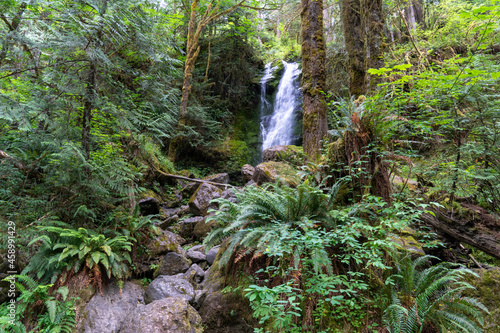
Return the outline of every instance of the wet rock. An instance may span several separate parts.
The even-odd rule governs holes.
[[[242,176],[245,183],[250,181],[252,178],[255,171],[255,169],[252,165],[246,164],[242,166],[241,172]]]
[[[181,297],[185,299],[189,302],[193,300],[195,295],[193,286],[188,280],[185,274],[179,274],[174,276],[170,276],[162,275],[153,280],[146,289],[144,296],[144,300],[146,304],[148,304],[156,300],[160,300],[169,297]]]
[[[167,275],[173,275],[186,272],[192,262],[180,254],[174,252],[170,252],[165,255],[161,260],[158,268],[154,275],[154,276]]]
[[[144,300],[143,296],[144,292],[141,287],[131,282],[125,282],[121,292],[116,283],[112,283],[104,289],[102,295],[98,293],[90,300],[80,314],[80,318],[84,318],[77,331],[83,333],[119,333],[123,323],[130,313],[134,311],[139,304],[144,304]]]
[[[120,333],[202,333],[203,329],[200,315],[196,311],[183,297],[171,297],[155,301],[145,306],[140,306],[128,316]]]
[[[198,189],[193,195],[189,201],[189,205],[190,211],[193,215],[198,216],[206,216],[208,212],[210,205],[210,201],[220,197],[222,191],[216,187],[212,185],[204,183]]]
[[[296,186],[300,183],[300,179],[298,175],[296,170],[289,165],[285,163],[279,162],[271,162],[260,163],[256,168],[253,176],[253,180],[259,186],[265,183],[274,183],[278,178],[280,179],[292,187]]]

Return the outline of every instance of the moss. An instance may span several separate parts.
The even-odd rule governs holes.
[[[490,314],[485,315],[485,322],[483,332],[488,333],[496,333],[499,331],[500,315],[500,268],[494,268],[496,269],[478,271],[479,277],[469,276],[468,282],[477,289],[467,291],[467,296],[473,297],[477,299],[488,308]]]

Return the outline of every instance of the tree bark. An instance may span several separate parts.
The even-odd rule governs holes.
[[[311,160],[316,160],[321,152],[321,140],[327,136],[327,120],[326,113],[325,88],[326,74],[325,67],[326,57],[323,32],[323,0],[301,0],[302,8],[301,14],[302,58],[302,63],[303,67],[302,74],[303,102],[303,142],[304,151]]]
[[[96,65],[94,61],[91,61],[89,71],[87,77],[84,106],[83,112],[82,123],[82,147],[84,151],[86,159],[89,160],[90,158],[90,134],[91,128],[92,110],[94,107],[95,102],[96,82]]]
[[[366,69],[373,68],[377,69],[383,67],[384,63],[383,60],[382,39],[384,27],[384,18],[382,10],[383,6],[383,0],[370,0],[368,10],[367,35],[367,53],[369,56],[366,60]],[[380,80],[379,75],[372,76],[367,74],[366,78],[368,85],[368,90],[373,92]]]
[[[349,85],[349,91],[352,96],[358,96],[366,94],[365,75],[365,56],[366,52],[365,39],[365,27],[363,23],[362,14],[363,9],[361,5],[361,0],[341,0],[341,16],[343,24],[343,28],[345,41],[345,45],[349,60],[348,65],[349,76],[350,80]]]

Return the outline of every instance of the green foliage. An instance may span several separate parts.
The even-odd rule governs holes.
[[[295,232],[297,225],[304,219],[310,218],[327,224],[329,220],[327,213],[325,195],[319,190],[304,183],[300,185],[295,189],[283,186],[275,185],[266,188],[254,187],[248,187],[244,193],[235,192],[239,202],[236,204],[226,200],[222,200],[221,210],[213,218],[221,223],[222,227],[212,231],[204,241],[208,248],[212,247],[221,239],[231,236],[229,246],[221,258],[221,263],[224,267],[236,252],[242,249],[247,249],[247,252],[266,253],[273,249],[273,244],[277,241],[286,239],[290,233]]]
[[[35,326],[38,332],[53,333],[71,333],[76,324],[74,303],[75,299],[67,300],[69,291],[67,287],[61,287],[52,295],[49,293],[54,285],[38,285],[36,281],[25,275],[16,275],[15,278],[17,279],[16,286],[20,294],[16,301],[16,319],[14,325],[10,325],[9,322],[7,303],[4,303],[0,308],[0,328],[9,328],[11,332],[26,332],[26,328],[25,324],[29,326]],[[43,304],[43,309],[39,309],[39,304]],[[37,318],[33,317],[38,314]]]
[[[463,268],[454,268],[448,263],[443,263],[424,269],[420,269],[431,259],[437,259],[430,256],[422,256],[412,262],[410,254],[402,254],[396,257],[396,271],[385,283],[389,286],[392,303],[384,310],[384,320],[390,332],[421,332],[427,327],[432,327],[441,331],[466,332],[480,332],[483,321],[483,312],[489,312],[477,299],[462,296],[462,291],[474,288],[463,280],[467,274],[477,275],[470,270]]]
[[[73,269],[75,273],[79,272],[84,267],[94,272],[95,283],[101,284],[100,272],[102,268],[109,278],[114,277],[121,279],[126,278],[129,272],[126,262],[131,263],[130,253],[133,238],[124,235],[116,236],[111,238],[91,230],[80,228],[78,230],[63,228],[55,226],[46,226],[39,229],[47,233],[31,241],[30,245],[35,243],[41,240],[42,245],[37,254],[30,262],[24,271],[25,274],[29,273],[36,274],[40,279],[45,280],[51,277],[53,281],[64,269],[68,270]]]

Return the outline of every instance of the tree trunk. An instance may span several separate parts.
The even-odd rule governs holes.
[[[327,136],[327,123],[325,94],[324,96],[326,75],[325,66],[326,57],[323,33],[323,0],[301,0],[302,8],[301,14],[302,58],[302,62],[303,68],[302,72],[303,104],[303,131],[304,151],[311,160],[316,160],[321,152],[321,140]]]
[[[468,216],[458,217],[450,216],[448,212],[445,212],[441,209],[432,209],[432,215],[428,213],[423,214],[420,219],[435,228],[438,232],[443,233],[459,241],[470,245],[500,260],[500,228],[500,223],[499,219],[494,217],[482,208],[474,205],[466,204],[462,204],[462,210],[468,213]]]
[[[190,18],[188,26],[188,31],[186,53],[186,58],[181,102],[177,130],[178,134],[170,143],[168,157],[171,162],[175,163],[177,151],[183,136],[178,133],[183,130],[183,129],[187,122],[188,100],[191,87],[191,81],[196,61],[200,51],[199,40],[202,31],[209,23],[221,17],[222,16],[230,13],[243,4],[247,0],[242,0],[238,3],[223,11],[219,11],[221,3],[221,0],[216,1],[214,9],[211,2],[208,4],[206,9],[199,22],[197,24],[196,16],[199,0],[193,0],[191,4],[190,14]]]
[[[196,60],[200,51],[200,47],[198,45],[198,38],[195,38],[197,30],[196,27],[196,11],[198,4],[198,0],[193,0],[191,7],[190,19],[188,27],[188,31],[186,52],[186,56],[182,94],[177,130],[178,134],[186,124],[187,118],[187,111],[189,94],[191,89],[191,80]],[[175,162],[177,150],[182,139],[179,135],[178,137],[173,138],[169,147],[168,157],[170,161]]]
[[[365,75],[365,55],[366,51],[365,40],[365,27],[363,23],[362,14],[363,9],[361,5],[361,0],[341,0],[341,15],[343,26],[346,50],[349,58],[348,65],[349,76],[350,80],[349,85],[349,91],[352,96],[358,96],[366,94]]]
[[[86,84],[85,98],[84,105],[82,121],[82,147],[84,151],[86,159],[89,160],[90,158],[90,135],[92,114],[92,110],[94,107],[96,87],[96,66],[94,61],[91,61]]]
[[[371,0],[368,8],[367,37],[367,53],[369,56],[366,60],[366,69],[373,68],[377,69],[383,67],[384,63],[383,60],[382,39],[384,27],[384,18],[382,10],[383,4],[383,0]],[[380,78],[378,75],[372,76],[368,74],[366,78],[369,86],[368,87],[369,91],[374,90],[379,82]]]

